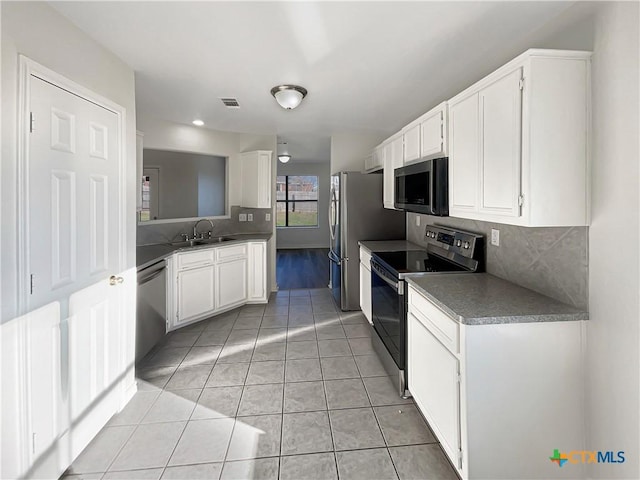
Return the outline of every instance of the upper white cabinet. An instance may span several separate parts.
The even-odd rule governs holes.
[[[384,148],[381,144],[373,150],[370,156],[365,157],[365,162],[364,171],[367,173],[378,171],[384,167]]]
[[[403,161],[405,164],[413,161],[444,157],[447,156],[447,102],[443,102],[405,127],[402,131],[404,140],[404,144]]]
[[[450,189],[449,208],[450,216],[526,226],[561,226],[588,225],[587,171],[588,161],[590,52],[543,50],[529,50],[449,101],[449,175]]]
[[[383,144],[384,148],[384,160],[383,183],[383,202],[384,208],[394,209],[394,191],[395,187],[394,170],[403,166],[404,147],[403,142],[403,136],[401,132],[392,137]]]
[[[241,206],[249,208],[271,208],[271,192],[272,188],[271,167],[271,159],[272,151],[256,151],[248,152],[240,154],[242,167],[242,197]]]

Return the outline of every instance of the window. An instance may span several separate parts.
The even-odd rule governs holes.
[[[279,227],[303,227],[318,226],[318,176],[278,176],[276,188],[276,225]]]

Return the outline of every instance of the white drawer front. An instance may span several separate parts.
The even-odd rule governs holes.
[[[238,258],[245,257],[247,256],[247,244],[237,244],[239,245],[234,245],[222,247],[218,247],[216,250],[216,257],[217,261],[221,261]]]
[[[370,266],[371,254],[363,248],[360,248],[360,261],[364,264],[366,268],[370,270]]]
[[[213,249],[203,249],[198,251],[183,253],[178,254],[178,269],[181,270],[194,267],[199,266],[210,264],[214,262],[215,253]]]
[[[441,310],[412,288],[409,288],[409,311],[439,340],[451,351],[455,353],[459,353],[459,324],[448,316]]]

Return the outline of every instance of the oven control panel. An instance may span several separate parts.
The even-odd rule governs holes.
[[[469,258],[473,258],[477,257],[476,250],[482,247],[484,236],[468,232],[446,228],[441,226],[429,225],[426,229],[425,238],[428,244],[458,255]]]

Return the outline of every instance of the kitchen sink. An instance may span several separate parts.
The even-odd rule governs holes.
[[[173,246],[182,247],[191,247],[198,246],[215,244],[222,243],[235,240],[230,237],[221,237],[217,237],[202,239],[194,239],[186,241],[179,241],[169,243]]]

